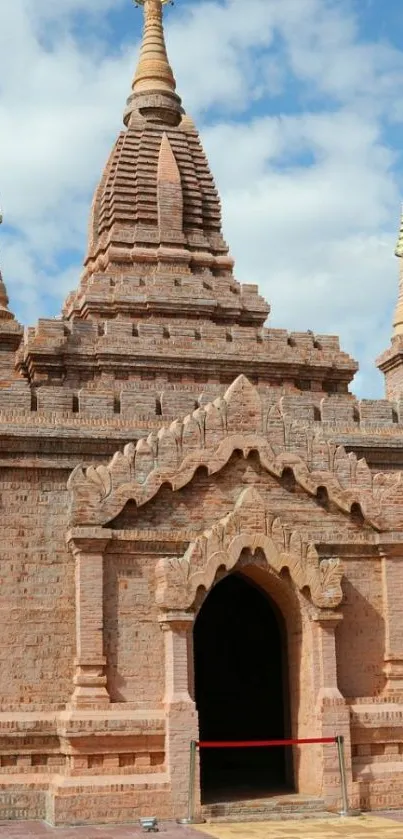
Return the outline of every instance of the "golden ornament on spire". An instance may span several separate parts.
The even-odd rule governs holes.
[[[173,5],[173,0],[155,0],[158,2],[162,5],[167,5],[165,4]],[[146,0],[135,0],[135,5],[137,6],[141,6],[145,5]]]
[[[128,107],[125,114],[125,124],[129,122],[131,113],[135,110],[139,111],[146,119],[153,119],[171,124],[178,124],[181,118],[182,111],[180,98],[176,94],[176,84],[172,69],[169,63],[165,42],[163,24],[162,7],[170,2],[170,0],[136,0],[136,5],[144,6],[144,28],[138,64],[132,86],[132,94],[128,101]]]
[[[144,30],[138,65],[133,84],[133,92],[153,91],[157,89],[167,89],[174,92],[176,85],[172,70],[169,64],[165,43],[162,19],[162,10],[163,0],[141,0],[141,5],[144,5]]]

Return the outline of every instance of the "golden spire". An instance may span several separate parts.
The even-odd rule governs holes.
[[[140,0],[141,5],[144,5],[144,30],[138,65],[136,71],[132,88],[134,92],[153,92],[157,89],[175,93],[176,85],[173,73],[169,63],[165,44],[162,17],[162,10],[163,0]]]
[[[132,86],[132,93],[128,100],[124,119],[125,125],[129,124],[131,115],[135,110],[141,113],[146,119],[176,125],[180,122],[182,111],[180,98],[176,93],[176,84],[172,69],[168,60],[163,29],[162,6],[171,0],[137,0],[137,5],[144,5],[144,24],[142,41],[137,69],[134,78]]]

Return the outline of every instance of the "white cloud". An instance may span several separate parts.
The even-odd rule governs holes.
[[[329,115],[305,114],[300,117],[266,118],[254,123],[249,140],[250,158],[247,154],[248,132],[244,126],[217,126],[206,133],[206,144],[213,165],[221,173],[225,227],[236,261],[238,278],[257,282],[272,306],[272,325],[342,335],[342,346],[360,360],[362,369],[360,389],[380,391],[382,383],[374,369],[374,357],[388,345],[391,328],[391,307],[397,288],[397,267],[393,255],[395,212],[399,200],[396,186],[390,172],[394,155],[382,144],[376,124],[358,119],[352,113],[342,111]],[[292,163],[292,156],[302,152],[312,153],[312,164],[304,167]],[[288,166],[278,167],[283,155],[289,155]],[[226,155],[229,136],[231,140],[231,158]],[[235,174],[243,168],[242,176]]]
[[[403,79],[403,54],[386,43],[361,43],[349,0],[336,4],[330,0],[256,0],[196,2],[179,5],[168,15],[167,36],[170,56],[186,108],[197,118],[223,201],[225,233],[237,262],[237,279],[258,283],[272,306],[272,325],[341,334],[342,345],[363,363],[358,386],[368,394],[382,391],[371,360],[388,344],[397,285],[397,267],[392,254],[399,199],[395,170],[397,157],[384,138],[384,117],[402,118],[399,94]],[[12,301],[20,316],[31,322],[44,311],[57,313],[68,288],[78,283],[80,270],[75,250],[84,249],[90,197],[118,130],[134,63],[135,44],[112,42],[109,15],[118,9],[127,16],[127,30],[138,31],[140,17],[126,0],[67,0],[59,5],[50,0],[17,0],[0,6],[0,192],[10,229],[2,234],[0,258]],[[58,272],[58,253],[72,250],[69,267]],[[212,108],[221,118],[207,124],[207,111]],[[291,88],[295,100],[285,99]],[[78,29],[78,14],[85,15]]]

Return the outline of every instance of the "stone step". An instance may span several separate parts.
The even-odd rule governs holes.
[[[296,818],[311,818],[324,815],[329,816],[323,800],[315,797],[292,794],[261,798],[232,800],[206,804],[202,806],[202,817],[208,821],[239,821]]]
[[[283,821],[327,819],[333,818],[338,819],[339,815],[325,810],[300,811],[290,812],[269,811],[262,813],[239,814],[216,817],[209,817],[203,816],[206,823],[214,824],[227,823],[243,823],[260,822]]]

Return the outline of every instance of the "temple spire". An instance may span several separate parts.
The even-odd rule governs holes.
[[[132,93],[127,102],[127,106],[124,117],[125,125],[129,124],[132,113],[136,111],[148,120],[162,122],[172,126],[180,123],[182,112],[181,101],[176,92],[176,84],[172,69],[168,60],[163,29],[162,6],[171,0],[137,0],[137,5],[144,5],[144,24],[142,41],[138,64],[132,86]]]
[[[400,269],[399,288],[398,299],[395,311],[393,326],[395,335],[403,333],[403,206],[402,206],[400,226],[397,244],[395,251],[395,255],[400,259]]]
[[[3,279],[0,266],[0,320],[9,320],[14,318],[14,315],[10,312],[9,308],[9,300],[6,289]],[[3,221],[3,213],[0,207],[0,226]]]
[[[399,258],[403,258],[403,205],[402,203],[401,213],[400,224],[400,228],[399,232],[398,239],[395,251],[395,255]]]

